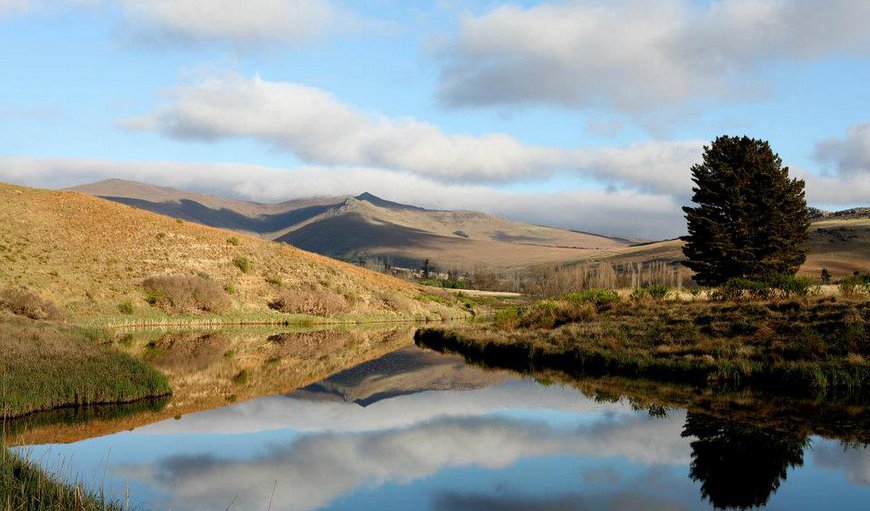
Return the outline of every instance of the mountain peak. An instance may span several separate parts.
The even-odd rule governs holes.
[[[368,192],[365,192],[353,198],[357,200],[367,202],[376,206],[388,209],[399,209],[420,211],[424,211],[426,209],[418,207],[389,201],[376,196]]]

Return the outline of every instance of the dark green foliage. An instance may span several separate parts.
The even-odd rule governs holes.
[[[688,225],[688,235],[682,238],[686,243],[683,250],[687,260],[684,264],[696,272],[695,279],[701,285],[720,285],[733,278],[759,278],[766,275],[778,274],[793,275],[806,259],[809,219],[809,212],[806,205],[803,180],[789,178],[789,167],[782,167],[781,158],[773,152],[767,142],[746,137],[722,136],[704,149],[703,162],[692,167],[694,207],[683,207]]]

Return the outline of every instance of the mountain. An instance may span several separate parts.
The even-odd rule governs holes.
[[[267,305],[283,294],[292,296],[299,308],[322,309],[328,306],[343,316],[373,319],[445,318],[464,315],[457,308],[425,299],[420,286],[269,240],[178,220],[76,192],[43,190],[0,183],[0,290],[24,285],[61,306],[71,320],[110,316],[124,321],[159,317],[158,311],[147,302],[143,282],[151,276],[169,275],[195,277],[211,282],[210,289],[226,289],[227,314],[240,318],[250,317],[280,319]]]
[[[267,204],[221,198],[129,181],[113,179],[75,187],[71,189],[150,211],[215,227],[233,229],[288,243],[303,249],[336,258],[356,261],[360,258],[388,259],[397,265],[417,265],[428,258],[434,267],[445,269],[471,270],[478,266],[505,269],[534,264],[558,263],[599,255],[603,251],[618,249],[629,245],[631,240],[515,222],[481,212],[433,210],[392,202],[365,192],[355,197],[318,198]]]
[[[481,388],[504,382],[514,377],[505,372],[489,371],[467,364],[461,356],[445,355],[411,345],[333,375],[325,379],[288,394],[289,397],[317,400],[336,400],[355,403],[364,407],[385,399],[427,391],[466,390]]]

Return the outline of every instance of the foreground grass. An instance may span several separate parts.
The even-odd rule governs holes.
[[[0,445],[0,511],[111,511],[123,509],[120,505],[106,502],[102,497],[89,492],[80,485],[69,485],[48,474],[28,460],[19,457]]]
[[[100,345],[100,331],[67,327],[45,322],[37,322],[0,315],[0,411],[4,417],[13,417],[37,411],[67,406],[126,402],[168,394],[170,390],[167,379],[157,371],[130,356]]]
[[[427,347],[458,352],[470,360],[524,371],[550,368],[577,375],[619,375],[714,386],[737,387],[745,385],[801,393],[822,391],[833,394],[858,392],[870,388],[870,344],[867,327],[870,311],[867,301],[826,300],[722,303],[704,302],[670,302],[544,303],[510,315],[503,315],[497,324],[420,330],[416,335],[417,343]]]

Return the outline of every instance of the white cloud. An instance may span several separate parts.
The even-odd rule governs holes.
[[[163,44],[183,42],[189,43],[228,42],[240,47],[273,43],[298,44],[325,36],[354,31],[364,26],[375,27],[380,24],[370,20],[363,20],[335,0],[74,0],[0,0],[0,17],[5,13],[23,13],[29,11],[61,11],[68,8],[118,10],[126,23],[124,30],[135,36]]]
[[[655,3],[654,9],[647,0],[617,0],[605,3],[589,0],[546,3],[526,8],[515,5],[500,5],[481,15],[464,15],[457,37],[446,45],[439,91],[440,98],[448,105],[485,105],[527,103],[544,103],[578,107],[613,107],[628,112],[667,110],[691,100],[766,93],[759,79],[764,77],[764,66],[771,62],[802,61],[840,52],[868,56],[870,34],[865,23],[870,16],[870,1],[832,0],[821,6],[814,0],[722,0],[703,4],[686,0],[666,0]]]
[[[308,167],[290,170],[234,163],[125,162],[106,160],[0,157],[0,180],[33,186],[57,188],[117,177],[188,190],[260,201],[275,201],[314,196],[354,195],[367,191],[387,199],[430,208],[480,210],[518,220],[597,232],[653,238],[674,236],[682,232],[684,223],[677,204],[668,196],[630,192],[612,192],[593,190],[571,190],[555,193],[512,192],[482,185],[446,184],[413,175],[363,167],[339,168]]]
[[[816,145],[815,154],[817,160],[832,165],[836,172],[843,175],[870,175],[870,122],[850,126],[844,138],[833,138],[822,141]]]
[[[295,83],[266,81],[258,77],[248,79],[233,73],[223,73],[170,89],[170,104],[146,116],[120,121],[126,129],[155,131],[180,139],[253,138],[293,153],[309,163],[328,165],[363,165],[411,172],[426,177],[445,181],[500,182],[535,179],[566,172],[592,176],[605,182],[651,192],[687,195],[690,189],[689,167],[700,157],[702,142],[691,141],[637,143],[624,148],[567,149],[526,145],[506,133],[477,136],[446,134],[437,126],[408,117],[392,118],[367,114],[343,103],[324,91]]]
[[[352,20],[351,14],[328,0],[224,0],[115,0],[123,9],[127,21],[137,29],[190,41],[230,41],[240,45],[244,45],[272,42],[298,43],[348,28]]]

